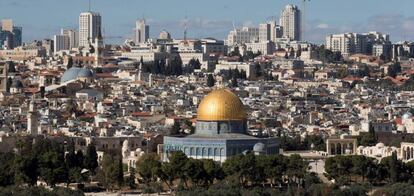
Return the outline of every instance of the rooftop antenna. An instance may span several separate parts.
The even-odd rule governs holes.
[[[88,9],[90,13],[91,11],[91,0],[88,1],[89,5],[88,3]]]
[[[305,41],[305,37],[306,25],[306,7],[307,1],[311,1],[309,0],[302,0],[302,11],[301,26],[301,40]]]
[[[232,21],[233,29],[235,32],[236,30],[235,21],[234,20]]]
[[[188,25],[187,27],[188,23],[188,18],[186,13],[185,19],[184,28],[184,40],[186,43],[187,39],[187,35]]]

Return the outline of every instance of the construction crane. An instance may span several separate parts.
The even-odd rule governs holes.
[[[309,0],[302,0],[302,11],[301,26],[301,40],[305,40],[306,22],[306,13],[307,1],[311,1]]]

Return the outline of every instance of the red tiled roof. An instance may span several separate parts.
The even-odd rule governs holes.
[[[398,125],[402,125],[402,118],[396,118],[395,121],[396,124]]]
[[[39,92],[39,89],[37,88],[25,88],[24,91],[26,93],[34,93],[32,94],[37,93]]]
[[[341,80],[350,81],[361,81],[361,78],[353,76],[348,76],[346,77]]]
[[[96,73],[96,76],[99,78],[119,78],[116,76],[114,76],[110,73]]]

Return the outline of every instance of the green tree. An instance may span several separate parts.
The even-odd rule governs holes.
[[[130,189],[136,189],[137,186],[135,180],[136,178],[135,173],[135,169],[132,167],[131,166],[128,178],[126,179],[126,183],[127,183]]]
[[[219,164],[211,159],[203,159],[203,167],[205,171],[205,175],[204,177],[205,183],[209,185],[213,184],[214,180],[223,180],[225,176],[224,173],[224,172]]]
[[[10,76],[7,80],[6,87],[6,91],[9,92],[10,92],[10,89],[13,82],[13,80]]]
[[[122,156],[119,156],[117,160],[117,184],[119,189],[121,189],[124,183],[124,176],[123,169]]]
[[[84,156],[82,150],[78,150],[76,153],[76,166],[82,169],[85,168],[84,165]]]
[[[193,185],[198,186],[202,180],[203,180],[206,175],[206,171],[204,170],[203,163],[201,160],[193,159],[191,158],[187,160],[186,163],[183,168],[185,176],[191,181]]]
[[[157,154],[144,154],[137,162],[137,171],[139,175],[145,183],[149,184],[151,182],[155,182],[159,172],[161,168],[161,163]]]
[[[230,86],[233,88],[239,87],[238,86],[237,78],[233,78],[231,81]]]
[[[99,170],[98,175],[99,178],[98,179],[101,184],[108,190],[114,190],[117,184],[118,170],[118,164],[116,160],[112,156],[108,154],[104,154],[102,161],[101,169]]]
[[[295,154],[290,156],[286,159],[287,163],[286,165],[287,167],[286,175],[288,176],[290,185],[293,182],[297,184],[299,186],[302,180],[307,172],[308,168],[308,163],[301,158],[300,155]]]
[[[174,123],[170,130],[170,135],[179,135],[181,130],[181,126],[179,121],[174,121]]]
[[[213,87],[215,83],[215,80],[212,74],[208,74],[207,79],[207,86],[209,87]]]
[[[44,150],[47,150],[41,154],[40,153],[39,159],[39,163],[40,177],[49,185],[53,187],[54,187],[56,183],[67,182],[68,180],[68,171],[65,162],[63,145],[60,144],[54,141],[47,141],[47,143],[50,143],[50,147]]]
[[[158,177],[168,186],[171,191],[172,189],[173,182],[176,178],[175,176],[176,171],[174,171],[174,170],[171,163],[170,162],[166,162],[161,165],[161,170],[158,174]]]
[[[188,158],[183,152],[179,151],[174,151],[176,152],[172,152],[171,156],[169,158],[171,168],[174,172],[174,176],[177,178],[179,178],[182,183],[183,181],[188,189],[187,178],[184,167],[187,164]]]
[[[90,171],[93,176],[95,173],[95,171],[98,166],[98,157],[95,146],[96,145],[90,144],[87,147],[86,154],[84,158],[84,167]]]
[[[38,163],[37,159],[32,157],[28,157],[16,156],[14,160],[14,176],[15,184],[21,184],[26,183],[30,185],[35,185],[38,178]]]
[[[285,173],[287,169],[287,161],[285,160],[286,158],[282,155],[272,155],[268,157],[268,163],[266,163],[266,166],[264,170],[267,171],[268,175],[269,178],[272,185],[277,184],[281,185],[283,182],[283,176]]]
[[[401,66],[399,62],[395,62],[397,63],[390,64],[387,69],[388,69],[387,72],[388,76],[395,78],[401,71]]]
[[[336,157],[331,157],[326,160],[325,163],[325,171],[328,173],[330,177],[335,179],[338,183],[343,184],[347,184],[351,181],[349,179],[352,171],[351,171],[353,167],[351,158],[344,156],[334,156]]]
[[[72,56],[69,56],[68,58],[67,69],[70,69],[73,65],[74,64]]]
[[[0,153],[0,186],[8,186],[13,184],[14,182],[14,175],[13,171],[15,155],[11,153]]]
[[[361,134],[360,138],[358,143],[361,145],[366,146],[374,146],[378,143],[375,131],[371,123],[369,126],[369,131],[370,132]]]
[[[414,187],[412,184],[406,183],[396,183],[387,186],[375,191],[372,195],[374,196],[395,195],[401,196],[410,195],[414,192]]]

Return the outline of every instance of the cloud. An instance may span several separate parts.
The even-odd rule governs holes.
[[[321,29],[325,29],[329,28],[329,25],[325,23],[321,23],[317,25],[317,28]]]
[[[309,21],[307,25],[306,34],[305,36],[307,40],[317,43],[323,43],[327,35],[332,34],[336,34],[349,32],[364,33],[371,31],[376,31],[384,33],[389,34],[392,41],[409,40],[413,40],[414,30],[414,17],[409,17],[399,14],[382,14],[378,15],[374,15],[370,17],[366,20],[357,21],[341,25],[328,23],[328,22],[320,20]]]

